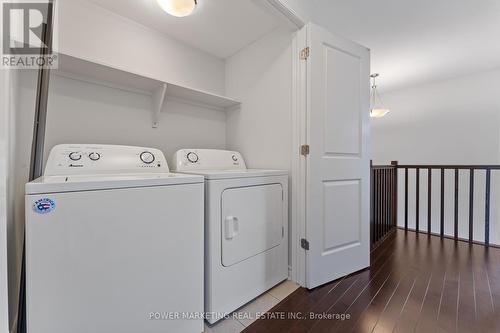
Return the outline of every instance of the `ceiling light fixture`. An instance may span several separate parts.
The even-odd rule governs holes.
[[[376,78],[380,75],[377,73],[375,73],[369,76],[373,79],[373,80],[371,92],[371,104],[370,117],[375,118],[379,118],[383,117],[388,113],[390,112],[390,109],[385,108],[383,105],[382,101],[378,92],[376,82]]]
[[[158,5],[165,11],[169,14],[176,17],[183,17],[191,15],[195,9],[197,5],[197,0],[157,0]]]

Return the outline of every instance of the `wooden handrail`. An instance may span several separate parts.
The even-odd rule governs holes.
[[[397,168],[404,169],[406,168],[411,169],[429,169],[427,168],[436,169],[466,169],[487,170],[487,169],[494,170],[500,170],[500,165],[446,165],[424,164],[411,164],[407,165],[399,164],[398,163]]]
[[[404,177],[404,209],[403,213],[404,219],[404,229],[409,231],[409,171],[414,175],[415,183],[413,184],[415,193],[415,214],[414,218],[416,231],[421,233],[432,234],[432,191],[433,171],[437,171],[440,185],[439,202],[439,237],[445,237],[445,198],[446,188],[445,177],[447,172],[453,171],[452,193],[454,201],[452,216],[449,221],[453,221],[452,235],[448,235],[456,240],[464,239],[459,236],[459,209],[460,175],[467,171],[469,175],[468,216],[468,243],[478,243],[474,236],[474,189],[475,179],[477,175],[476,170],[484,171],[485,177],[484,202],[484,245],[488,246],[490,242],[491,180],[491,170],[500,170],[500,165],[458,165],[452,164],[448,165],[426,164],[398,164],[396,160],[389,165],[371,165],[372,185],[372,243],[375,244],[397,225],[398,201],[398,188],[397,184],[399,171],[404,171],[400,174]],[[420,200],[422,194],[427,195],[427,226],[422,228],[420,224]],[[421,191],[421,177],[427,177],[427,188]],[[422,174],[422,170],[427,171]]]

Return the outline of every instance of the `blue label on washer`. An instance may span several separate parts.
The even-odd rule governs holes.
[[[54,201],[52,199],[48,198],[43,198],[41,199],[36,201],[33,206],[34,211],[40,214],[45,214],[49,213],[54,210],[56,206]]]

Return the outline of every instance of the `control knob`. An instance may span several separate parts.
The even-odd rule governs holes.
[[[187,155],[187,160],[192,163],[196,163],[197,162],[199,158],[197,154],[193,152],[189,152]]]
[[[72,152],[69,154],[69,158],[73,161],[77,161],[81,159],[82,157],[81,153],[77,152]]]
[[[147,164],[150,164],[154,162],[155,158],[155,157],[151,152],[147,151],[140,153],[140,157],[141,161]]]
[[[88,156],[90,160],[95,161],[99,160],[101,156],[100,155],[99,153],[95,152],[91,152]]]

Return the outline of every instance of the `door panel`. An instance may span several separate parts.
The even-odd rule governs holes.
[[[277,246],[281,243],[283,236],[283,190],[281,184],[264,185],[234,188],[225,190],[222,194],[222,223],[221,227],[222,235],[222,264],[227,267],[235,264]]]
[[[348,247],[361,246],[361,237],[360,232],[362,228],[360,216],[360,183],[358,179],[353,181],[332,181],[324,182],[323,205],[324,210],[323,223],[323,228],[324,242],[322,255],[327,255],[334,252],[343,250]],[[350,223],[335,223],[338,221],[350,221]]]
[[[324,152],[335,154],[359,154],[361,142],[360,115],[360,61],[359,57],[344,50],[339,49],[327,44],[323,44],[325,67],[324,72],[330,74],[326,76],[326,83],[324,86],[325,106],[326,110],[336,110],[333,112],[324,112],[324,129],[325,133],[324,137],[325,143]],[[352,74],[357,72],[357,76]]]
[[[369,153],[368,149],[369,111],[369,52],[366,48],[336,36],[318,26],[311,24],[306,27],[310,52],[309,58],[304,62],[307,69],[306,110],[307,128],[306,138],[311,150],[306,159],[306,237],[309,242],[309,248],[306,252],[306,287],[312,288],[366,267],[369,263]]]

